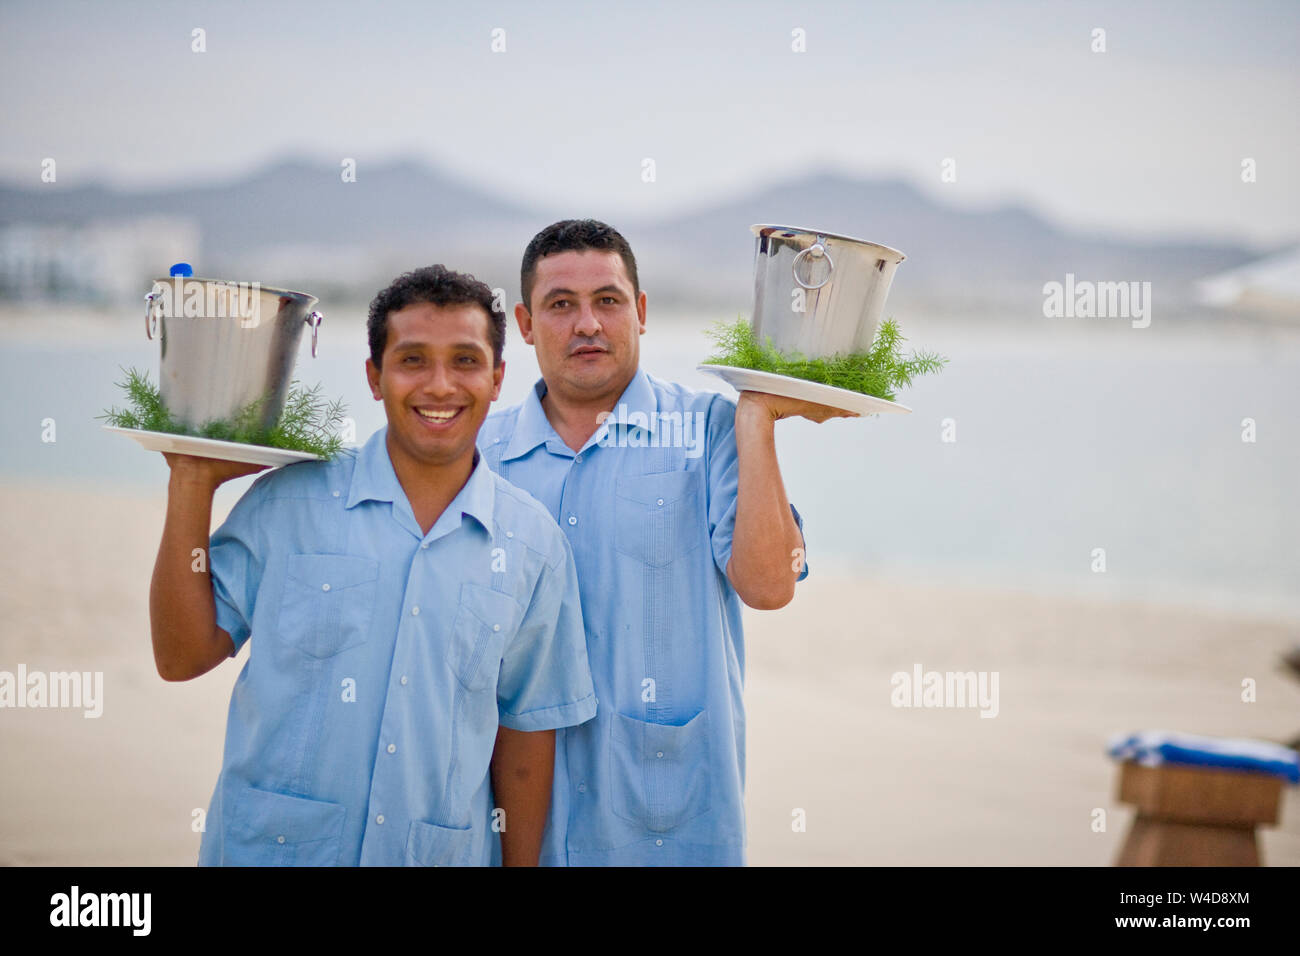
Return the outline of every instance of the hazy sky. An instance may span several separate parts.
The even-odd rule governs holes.
[[[412,156],[502,194],[550,209],[658,216],[821,166],[861,175],[899,175],[931,194],[970,206],[1019,201],[1067,225],[1110,232],[1269,242],[1300,237],[1300,2],[1094,3],[1072,0],[1019,3],[357,3],[0,2],[0,177],[38,186],[41,159],[55,158],[60,186],[94,180],[148,187],[231,178],[287,153],[335,165],[345,156],[366,164]],[[1241,161],[1255,159],[1258,182],[1241,182]],[[941,162],[955,159],[957,182],[941,182]],[[193,29],[206,30],[206,53],[191,52]],[[1093,29],[1105,29],[1106,53],[1091,52]],[[795,29],[806,31],[806,53],[791,50]],[[655,182],[641,181],[645,158],[655,160]],[[504,29],[505,53],[491,51],[495,28]]]

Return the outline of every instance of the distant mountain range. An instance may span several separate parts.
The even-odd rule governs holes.
[[[366,298],[397,272],[436,260],[467,270],[517,296],[519,256],[530,237],[556,215],[518,205],[410,161],[361,170],[355,183],[342,183],[339,168],[284,161],[242,180],[226,184],[152,191],[116,191],[100,186],[22,188],[0,185],[0,229],[17,224],[70,227],[158,216],[193,221],[201,237],[198,274],[256,278],[275,285],[302,286]],[[891,298],[957,299],[1041,295],[1041,285],[1073,272],[1079,279],[1151,281],[1165,301],[1186,299],[1193,280],[1257,259],[1262,252],[1242,245],[1199,242],[1143,242],[1067,231],[1022,208],[1008,206],[986,211],[966,211],[932,200],[907,183],[895,180],[861,180],[816,173],[663,221],[615,220],[638,254],[642,283],[661,301],[725,303],[747,311],[752,287],[753,222],[808,226],[888,244],[905,252]],[[571,214],[600,215],[598,210],[582,209]]]

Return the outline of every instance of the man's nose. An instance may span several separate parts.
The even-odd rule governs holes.
[[[425,384],[425,390],[431,396],[436,398],[447,397],[455,393],[455,388],[450,371],[444,362],[433,362]]]
[[[587,336],[593,336],[601,332],[601,326],[593,308],[589,304],[585,304],[580,307],[579,316],[574,328],[576,334]]]

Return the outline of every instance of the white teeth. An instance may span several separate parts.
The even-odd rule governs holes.
[[[460,409],[441,412],[431,412],[420,409],[416,409],[417,412],[427,419],[434,421],[443,422],[448,421],[458,413]]]

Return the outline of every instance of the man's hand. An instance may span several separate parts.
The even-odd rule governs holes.
[[[766,411],[772,421],[793,417],[801,417],[820,423],[835,417],[861,417],[858,413],[811,402],[757,391],[746,390],[740,392],[737,404],[737,417],[742,414],[742,407],[760,408]]]
[[[265,470],[271,466],[245,463],[175,453],[161,452],[170,468],[173,478],[204,485],[208,485],[214,489],[226,481]]]

